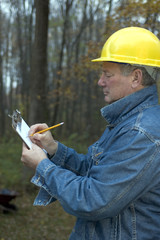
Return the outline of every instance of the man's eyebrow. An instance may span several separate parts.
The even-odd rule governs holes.
[[[109,70],[103,69],[102,70],[103,73],[107,73],[111,74],[111,72]]]

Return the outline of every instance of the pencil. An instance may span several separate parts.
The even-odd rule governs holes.
[[[64,124],[64,122],[60,122],[62,123],[57,124],[45,129],[41,130],[30,135],[31,136],[32,136],[37,133],[39,133],[39,134],[47,131],[60,126]]]

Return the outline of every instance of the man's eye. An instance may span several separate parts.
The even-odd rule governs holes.
[[[113,76],[113,74],[105,74],[107,73],[104,74],[106,78],[109,78]]]

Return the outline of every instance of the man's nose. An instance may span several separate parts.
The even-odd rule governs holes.
[[[103,74],[102,74],[99,79],[98,82],[98,86],[104,87],[103,86],[105,85],[104,76]]]

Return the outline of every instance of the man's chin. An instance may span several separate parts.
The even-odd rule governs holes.
[[[120,99],[114,100],[110,99],[106,96],[105,95],[104,101],[109,105],[119,100]]]
[[[106,97],[105,95],[104,100],[107,104],[111,104],[112,103],[110,99],[109,99],[107,95]]]

